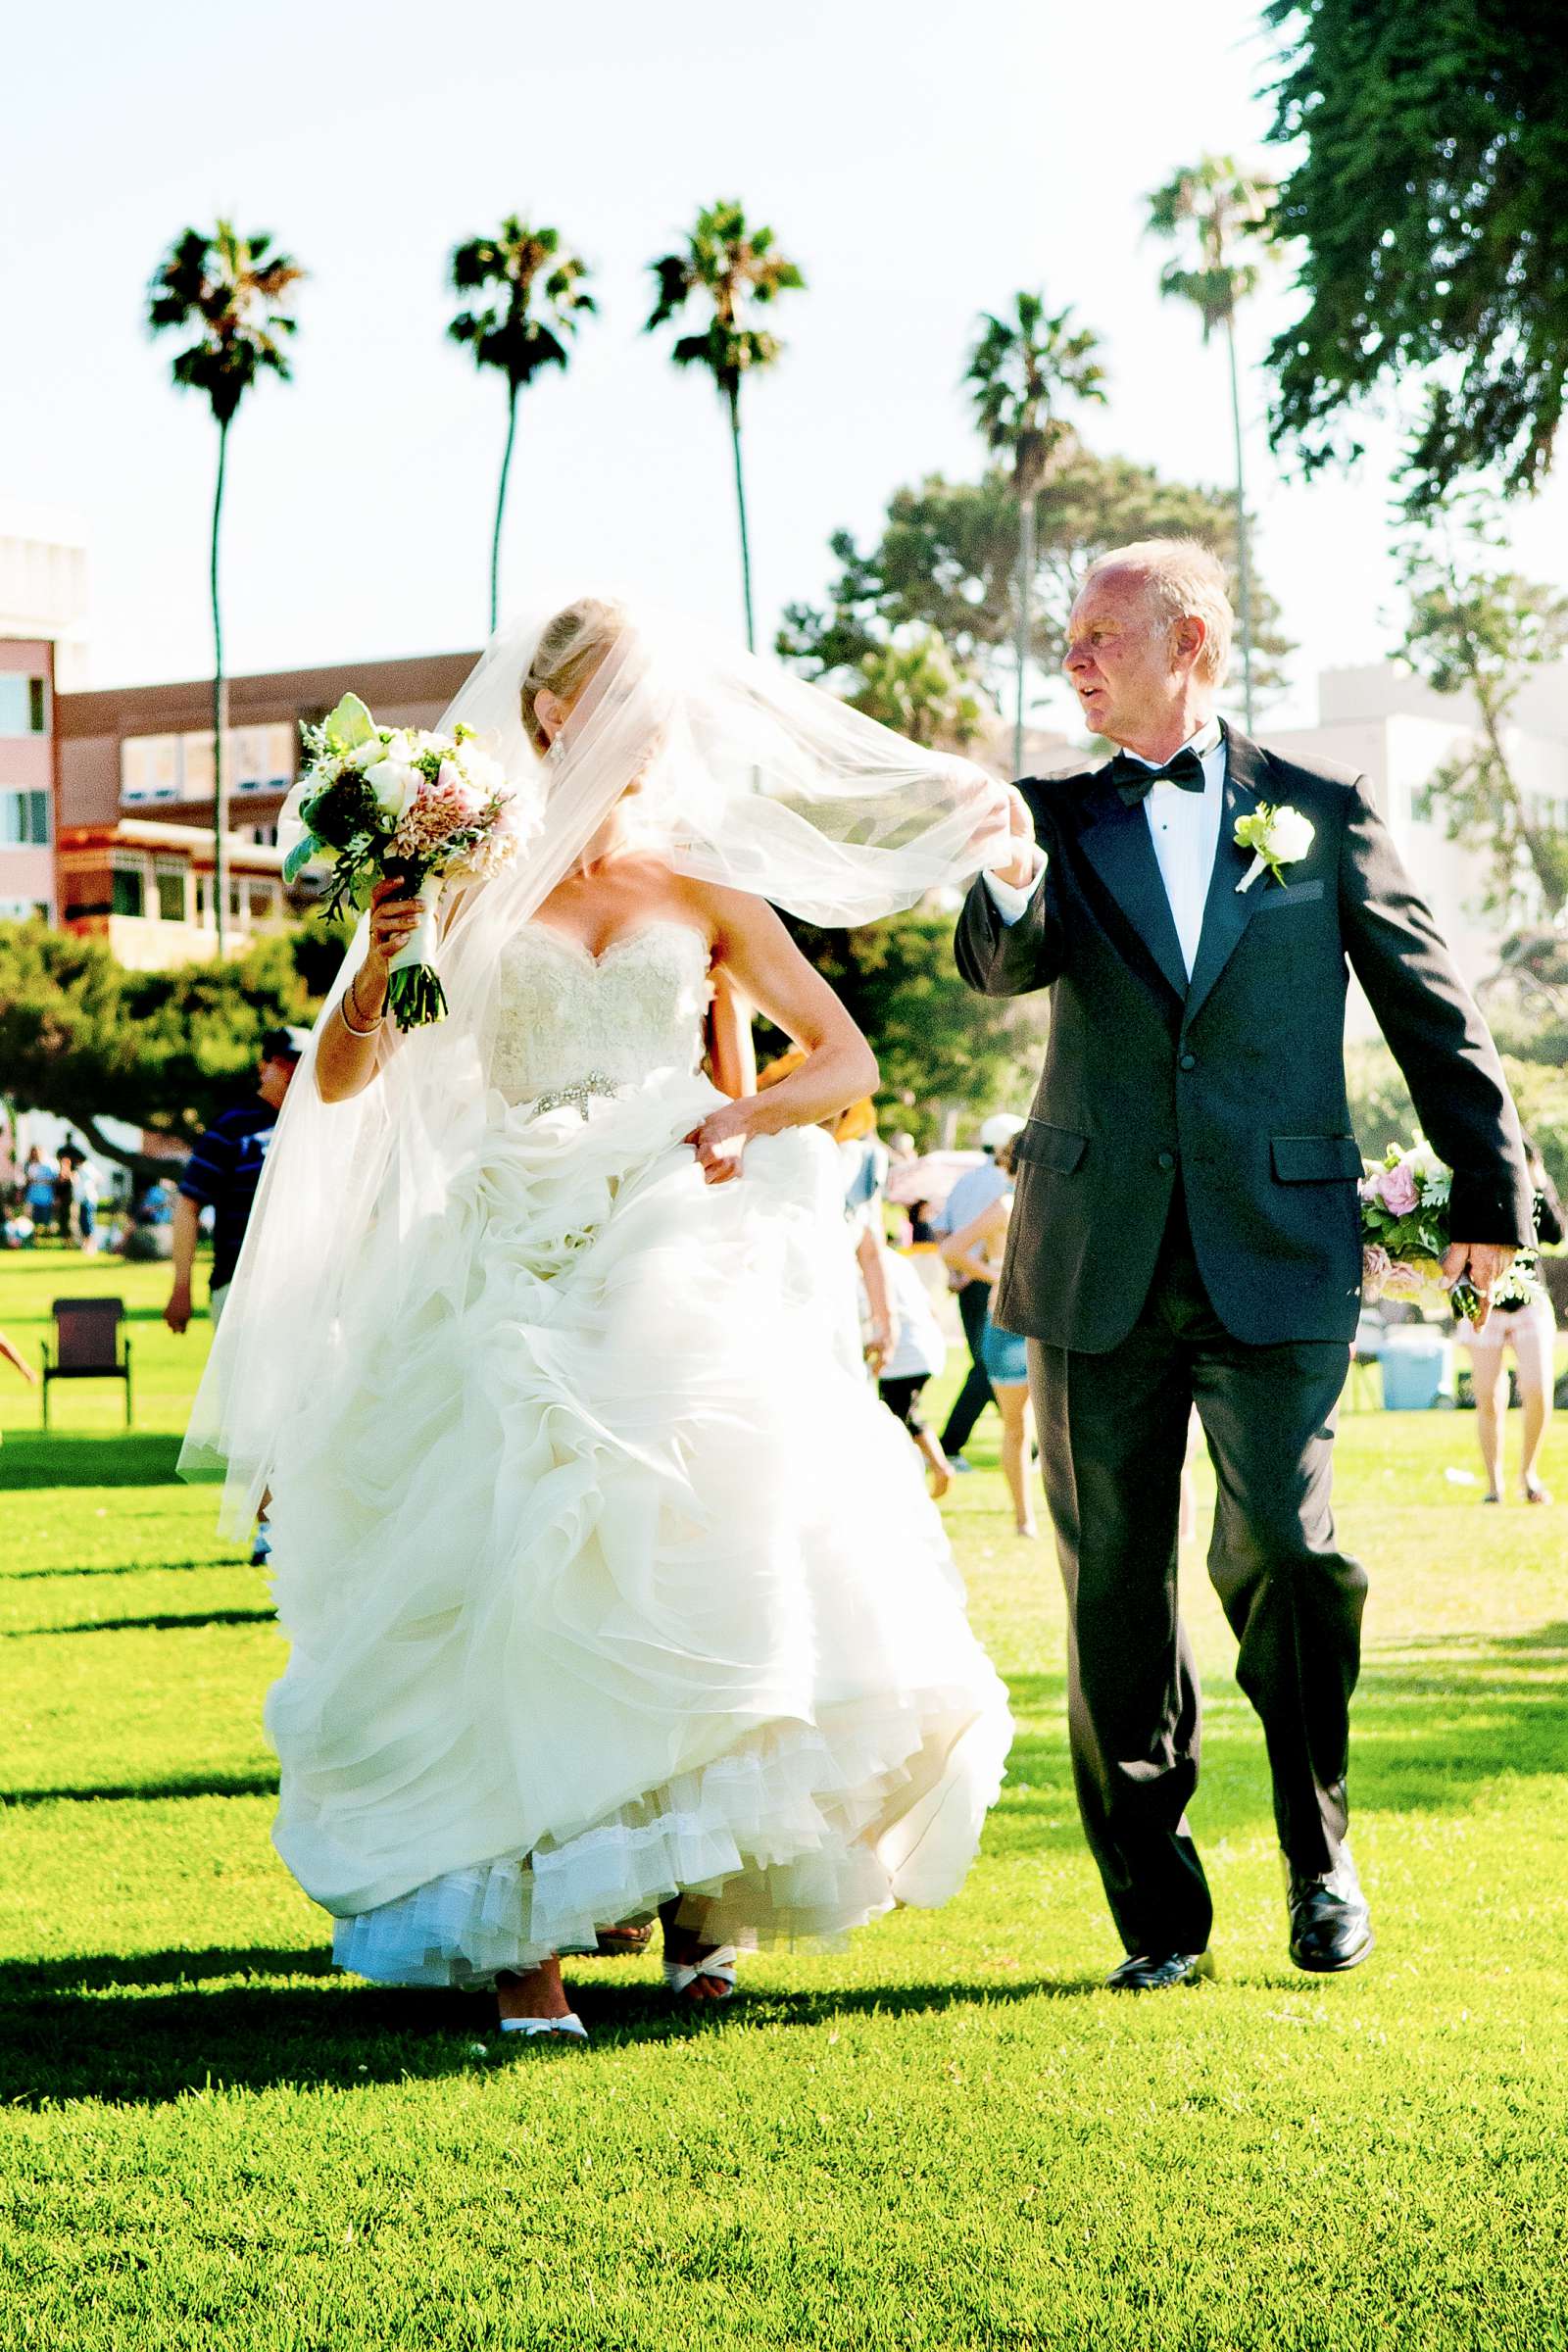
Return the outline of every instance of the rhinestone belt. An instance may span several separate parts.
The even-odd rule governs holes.
[[[531,1108],[535,1115],[569,1104],[576,1107],[585,1122],[589,1116],[589,1101],[594,1098],[612,1098],[619,1092],[619,1083],[600,1071],[590,1071],[581,1079],[566,1087],[542,1093],[532,1100]]]

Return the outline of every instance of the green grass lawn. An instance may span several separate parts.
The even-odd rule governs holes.
[[[120,1291],[133,1311],[138,1428],[125,1439],[110,1390],[58,1390],[55,1437],[39,1437],[37,1397],[0,1364],[0,2346],[359,2352],[362,2346],[676,2348],[1082,2346],[1086,2352],[1322,2352],[1568,2345],[1561,2231],[1568,2198],[1567,1508],[1480,1510],[1470,1416],[1347,1413],[1340,1446],[1342,1522],[1373,1572],[1350,1785],[1379,1949],[1360,1972],[1324,1982],[1290,1969],[1259,1732],[1232,1680],[1233,1646],[1193,1553],[1186,1596],[1209,1695],[1203,1784],[1194,1817],[1218,1898],[1216,1985],[1136,2003],[1097,1989],[1117,1949],[1075,1823],[1062,1728],[1062,1615],[1050,1549],[1016,1543],[994,1467],[956,1485],[948,1514],[982,1632],[1011,1685],[1021,1734],[980,1866],[949,1911],[884,1921],[838,1953],[760,1956],[723,2018],[672,2017],[649,1962],[580,1963],[569,1974],[592,2046],[499,2053],[482,1999],[370,1988],[328,1972],[325,1929],[270,1849],[272,1774],[258,1717],[280,1654],[263,1577],[212,1534],[213,1494],[173,1483],[173,1450],[207,1333],[175,1342],[157,1320],[168,1273],[44,1252],[0,1258],[0,1323],[33,1359],[49,1298],[68,1291]],[[1568,1497],[1568,1442],[1554,1436],[1544,1475]]]

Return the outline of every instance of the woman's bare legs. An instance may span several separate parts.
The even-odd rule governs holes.
[[[1539,1458],[1554,1405],[1555,1323],[1541,1312],[1531,1326],[1516,1330],[1514,1347],[1522,1409],[1523,1441],[1521,1468],[1521,1487],[1527,1500],[1550,1499],[1538,1475]]]
[[[930,1480],[930,1491],[933,1498],[939,1498],[946,1494],[952,1482],[952,1476],[936,1435],[928,1428],[924,1428],[916,1435],[911,1432],[916,1446],[926,1464]]]
[[[499,2013],[502,2018],[556,2019],[571,2014],[570,2003],[565,1994],[557,1958],[552,1956],[527,1973],[503,1972],[497,1975],[496,1985]]]
[[[1003,1424],[1001,1454],[1002,1466],[1013,1504],[1017,1534],[1033,1538],[1037,1534],[1028,1462],[1029,1394],[1027,1382],[1002,1383],[992,1382]]]
[[[1506,1368],[1502,1348],[1471,1349],[1472,1381],[1477,1420],[1477,1435],[1487,1479],[1487,1490],[1490,1499],[1502,1500],[1502,1456],[1504,1424],[1508,1391]]]

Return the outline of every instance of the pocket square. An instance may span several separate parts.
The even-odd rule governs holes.
[[[1268,888],[1259,899],[1258,910],[1321,900],[1324,896],[1325,886],[1323,879],[1319,878],[1287,885]]]

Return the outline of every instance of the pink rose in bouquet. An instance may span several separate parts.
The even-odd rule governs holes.
[[[1378,1171],[1373,1180],[1378,1196],[1391,1214],[1397,1217],[1411,1214],[1419,1204],[1419,1191],[1414,1173],[1406,1162],[1401,1161],[1393,1167]]]

